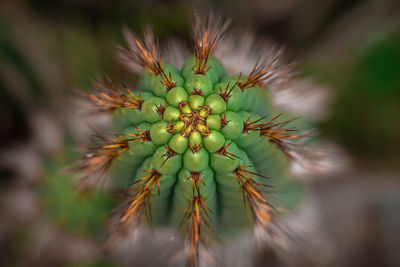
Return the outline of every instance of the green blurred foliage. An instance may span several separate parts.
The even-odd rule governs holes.
[[[360,41],[357,46],[352,48],[351,53],[347,53],[348,57],[340,59],[334,64],[327,66],[317,62],[307,63],[307,72],[313,73],[319,80],[334,86],[337,91],[336,100],[333,107],[332,117],[322,124],[322,128],[327,135],[340,141],[345,149],[364,159],[379,160],[384,159],[389,166],[396,167],[400,159],[400,48],[400,30],[393,32],[383,32],[378,35],[372,34]]]
[[[43,206],[50,217],[58,224],[74,232],[86,235],[90,234],[94,236],[104,233],[106,219],[108,218],[109,212],[113,207],[108,194],[89,192],[82,193],[78,192],[71,175],[62,175],[53,173],[49,173],[47,178],[44,183],[39,189]]]
[[[55,223],[69,231],[97,239],[106,237],[106,223],[110,216],[110,211],[119,204],[113,198],[111,194],[105,190],[102,190],[100,186],[91,190],[83,192],[78,191],[76,174],[64,170],[66,166],[71,165],[71,162],[76,162],[78,155],[72,152],[71,148],[75,145],[70,142],[66,147],[66,151],[57,157],[51,159],[49,158],[44,160],[45,174],[43,178],[43,182],[38,186],[38,192],[41,198],[41,201],[46,213]]]

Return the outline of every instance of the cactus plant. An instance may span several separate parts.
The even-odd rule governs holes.
[[[109,77],[95,84],[97,91],[87,95],[99,110],[112,112],[112,120],[116,134],[112,136],[99,136],[99,143],[87,153],[80,164],[84,174],[82,186],[86,187],[96,183],[107,174],[116,186],[127,186],[128,197],[119,218],[120,224],[136,227],[146,218],[154,225],[167,225],[177,230],[184,239],[188,265],[197,265],[199,261],[199,250],[211,246],[210,236],[231,236],[253,225],[258,230],[267,231],[274,212],[268,197],[268,186],[275,186],[265,179],[284,176],[294,149],[298,149],[296,142],[302,135],[292,126],[293,120],[278,112],[271,100],[267,87],[281,82],[290,77],[291,67],[279,64],[279,51],[274,51],[258,60],[249,74],[228,75],[223,65],[213,54],[220,40],[228,28],[228,24],[216,15],[210,15],[206,21],[196,18],[193,29],[194,55],[186,59],[181,69],[163,61],[152,30],[146,30],[142,40],[127,30],[125,32],[128,46],[121,51],[134,64],[141,66],[144,70],[140,77],[136,90],[117,87]]]

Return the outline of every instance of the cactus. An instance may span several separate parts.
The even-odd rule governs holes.
[[[279,63],[279,51],[272,52],[266,57],[258,60],[249,74],[228,75],[223,65],[213,54],[220,40],[228,28],[228,24],[217,16],[211,14],[206,21],[199,19],[194,22],[193,33],[194,55],[188,58],[180,69],[163,61],[153,31],[145,30],[143,40],[126,30],[128,46],[120,51],[135,64],[141,66],[144,70],[140,77],[138,87],[134,90],[119,87],[108,77],[95,84],[96,91],[87,95],[99,110],[112,112],[112,120],[116,134],[112,136],[98,136],[99,143],[86,154],[80,166],[84,172],[82,186],[87,187],[97,183],[107,174],[116,186],[127,186],[128,197],[119,216],[119,224],[136,227],[146,219],[153,225],[167,225],[179,232],[184,240],[188,266],[198,265],[200,249],[210,247],[214,236],[232,236],[253,226],[264,231],[268,228],[274,213],[268,194],[268,177],[278,178],[285,175],[293,150],[299,149],[296,142],[303,136],[292,126],[293,120],[278,112],[271,101],[267,87],[281,82],[290,77],[291,67],[282,67]]]

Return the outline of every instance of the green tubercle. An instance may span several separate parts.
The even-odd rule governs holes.
[[[259,187],[264,181],[260,175],[275,177],[274,184],[280,184],[298,195],[285,202],[292,204],[297,201],[301,191],[298,184],[292,184],[287,181],[288,158],[275,139],[283,138],[279,134],[292,134],[284,126],[278,129],[280,120],[267,124],[276,114],[269,98],[267,91],[253,84],[242,86],[248,77],[236,75],[226,75],[224,69],[217,59],[210,57],[204,69],[196,72],[196,57],[190,57],[184,64],[181,71],[164,62],[165,71],[168,78],[171,73],[170,87],[166,86],[165,77],[145,71],[140,79],[141,90],[147,90],[134,95],[142,94],[143,102],[139,108],[120,108],[116,110],[113,120],[124,133],[139,135],[139,130],[148,131],[148,141],[129,141],[129,148],[116,159],[112,171],[116,169],[131,175],[138,169],[134,177],[142,183],[153,181],[152,188],[156,188],[156,181],[160,182],[160,196],[155,189],[151,192],[152,212],[156,224],[179,227],[183,217],[193,203],[201,198],[210,210],[210,219],[216,226],[217,233],[226,236],[233,236],[253,223],[252,212],[244,207],[243,201],[249,204],[248,200],[255,197],[252,193],[263,197],[263,193]]]
[[[172,121],[176,121],[178,120],[181,113],[180,113],[179,109],[172,106],[167,106],[164,112],[163,117],[164,120],[169,122]]]
[[[219,130],[221,129],[221,117],[218,115],[209,115],[207,118],[206,123],[207,121],[207,125],[210,129]]]
[[[211,114],[220,114],[226,111],[226,104],[224,100],[220,95],[216,94],[210,94],[206,99],[205,104],[209,106],[211,110]]]
[[[167,131],[167,129],[168,123],[165,121],[161,121],[152,125],[152,126],[150,130],[150,135],[152,142],[156,144],[157,145],[161,145],[166,144],[169,140],[171,138],[172,134]]]
[[[179,154],[183,154],[188,148],[188,142],[189,144],[188,138],[183,136],[179,133],[177,134],[175,134],[170,140],[169,145],[173,151],[174,149],[174,151]]]
[[[221,130],[221,131],[225,136],[226,138],[231,139],[235,139],[239,137],[242,133],[243,131],[243,121],[240,115],[234,112],[228,111],[224,113],[223,112],[222,116],[227,122],[227,123]]]
[[[196,90],[200,90],[201,94],[206,97],[207,96],[213,92],[213,86],[211,81],[206,75],[200,74],[191,74],[187,79],[185,85],[185,87],[188,93],[191,94],[196,92]]]
[[[216,172],[225,173],[233,172],[238,166],[239,164],[239,150],[236,144],[232,141],[226,141],[223,147],[223,150],[211,154],[210,162],[211,166]]]
[[[204,138],[204,145],[207,150],[209,153],[213,153],[217,151],[222,148],[223,144],[224,146],[225,139],[224,135],[218,131],[214,130],[211,130],[209,134],[205,137]]]
[[[200,95],[190,95],[189,99],[190,107],[193,109],[200,109],[204,104],[204,97]]]
[[[159,173],[169,175],[175,174],[178,172],[182,165],[182,156],[178,154],[171,149],[167,146],[159,146],[155,152],[152,157],[152,162],[154,166],[154,167]]]
[[[150,140],[151,141],[144,141],[146,142],[140,141],[130,141],[129,144],[129,150],[133,155],[138,156],[146,156],[150,155],[155,151],[156,147],[155,143]],[[143,124],[139,124],[137,128],[135,128],[131,126],[124,131],[124,133],[133,134],[138,134],[141,132],[137,129],[139,129],[143,131],[150,131],[152,125],[148,123],[141,123]]]
[[[161,118],[157,111],[157,106],[161,106],[165,105],[166,102],[164,98],[156,97],[151,97],[143,102],[142,106],[141,111],[143,115],[143,118],[146,122],[153,123],[161,120]]]
[[[186,151],[183,157],[183,162],[185,167],[189,170],[194,172],[198,172],[204,170],[209,164],[209,154],[204,148],[200,148],[200,150],[195,152],[194,152],[190,149],[186,150]]]
[[[188,94],[184,88],[182,87],[174,87],[176,88],[172,88],[166,95],[166,99],[168,103],[168,104],[178,108],[180,103],[188,100]]]

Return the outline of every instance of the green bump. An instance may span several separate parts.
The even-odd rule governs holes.
[[[152,89],[153,87],[154,94],[161,97],[165,97],[167,94],[167,90],[165,86],[164,86],[162,82],[163,80],[161,76],[159,75],[155,77],[154,78],[153,85]]]
[[[190,95],[189,99],[190,105],[192,109],[200,109],[200,107],[204,105],[204,97],[200,95]]]
[[[176,122],[173,126],[173,130],[177,132],[179,132],[183,129],[184,125],[184,122],[183,121],[180,121]]]
[[[214,86],[214,91],[219,94],[226,95],[226,96],[228,103],[226,103],[226,109],[230,111],[238,111],[240,108],[242,104],[243,99],[242,95],[242,91],[236,83],[237,82],[229,81],[227,82],[223,82],[219,83]]]
[[[226,148],[227,146],[226,151],[230,153],[230,154],[223,155],[225,154],[215,153],[211,154],[210,163],[212,168],[217,172],[225,173],[228,172],[232,172],[238,167],[239,163],[239,159],[238,159],[240,151],[236,145],[233,141],[227,141],[224,145]]]
[[[159,173],[164,174],[173,174],[177,173],[182,166],[182,156],[178,154],[176,154],[170,157],[168,157],[168,151],[166,147],[162,146],[160,146],[155,152],[152,157],[152,162],[154,166],[154,167]]]
[[[259,142],[262,141],[263,137],[260,137],[260,135],[259,131],[251,131],[250,129],[250,131],[242,133],[239,138],[234,141],[241,147],[246,148],[251,148],[254,146],[259,145]],[[261,119],[259,122],[258,120],[262,118],[258,114],[246,112],[245,111],[241,111],[238,113],[241,117],[243,121],[249,120],[248,121],[247,123],[251,123],[257,121],[258,121],[256,124],[262,124],[263,122]]]
[[[168,122],[173,121],[177,121],[179,119],[180,113],[179,109],[176,108],[172,106],[167,106],[163,114],[163,119]]]
[[[160,145],[165,144],[168,142],[172,135],[168,132],[166,130],[168,123],[165,121],[161,121],[152,125],[151,129],[150,130],[150,135],[151,139],[156,145]]]
[[[194,89],[200,90],[204,97],[208,96],[213,90],[213,86],[209,78],[206,76],[202,74],[193,74],[187,78],[185,85],[185,87],[188,93],[191,94],[196,90]]]
[[[198,172],[204,170],[209,164],[209,153],[203,148],[202,148],[197,152],[193,152],[189,149],[187,150],[186,151],[183,157],[183,163],[184,167],[191,171],[196,172]]]
[[[216,94],[212,94],[208,96],[206,100],[206,105],[208,105],[211,109],[211,114],[220,114],[226,111],[226,104],[224,100],[220,95]]]
[[[209,117],[208,115],[207,121],[206,119],[207,124],[210,129],[219,130],[221,129],[221,117],[218,115],[210,115]]]
[[[156,145],[151,141],[147,141],[143,142],[143,141],[136,140],[134,141],[130,141],[129,143],[129,147],[130,151],[132,151],[134,155],[143,156],[147,156],[153,153],[156,148]],[[149,131],[151,128],[151,124],[147,123],[143,123],[136,126],[143,131]],[[133,127],[129,127],[128,129],[124,131],[124,133],[133,134],[139,134],[140,132],[139,130]]]
[[[159,121],[161,118],[156,109],[157,107],[158,106],[163,105],[166,103],[164,99],[163,98],[155,97],[151,97],[143,102],[141,111],[143,112],[143,117],[145,121],[152,123]]]
[[[211,130],[208,136],[204,137],[204,144],[206,149],[211,153],[213,153],[219,150],[223,146],[225,142],[225,138],[220,132],[215,130]]]
[[[182,109],[181,108],[181,113],[185,113],[188,114],[192,112],[192,110],[190,106],[191,105],[184,105]]]
[[[239,137],[242,134],[243,130],[243,121],[241,117],[241,116],[234,112],[228,111],[225,113],[221,115],[226,116],[226,120],[228,121],[227,125],[221,129],[222,133],[224,134],[226,138],[231,139],[235,139]]]
[[[225,71],[222,65],[216,58],[212,57],[210,57],[205,67],[205,70],[208,70],[205,74],[210,80],[213,84],[214,83],[218,82],[221,77],[225,74]],[[182,75],[186,80],[190,75],[194,74],[194,71],[196,67],[196,60],[194,56],[189,57],[184,63],[182,67]]]
[[[188,94],[184,88],[180,87],[174,87],[176,88],[172,88],[166,95],[166,97],[168,104],[173,106],[178,107],[181,102],[184,102],[188,100]]]
[[[203,139],[201,134],[198,132],[192,132],[189,137],[189,142],[193,147],[195,146],[199,146],[203,143]]]
[[[163,64],[164,72],[169,80],[169,78],[170,74],[172,79],[172,83],[175,83],[175,86],[180,87],[178,86],[183,86],[184,82],[183,78],[180,76],[180,72],[174,66],[167,64]],[[152,88],[154,92],[154,94],[158,96],[165,97],[167,94],[167,89],[163,83],[164,79],[160,76],[162,75],[158,75],[153,78],[152,84]]]
[[[183,136],[179,133],[172,136],[172,138],[170,140],[169,145],[175,152],[179,154],[183,154],[188,148],[188,138]]]

